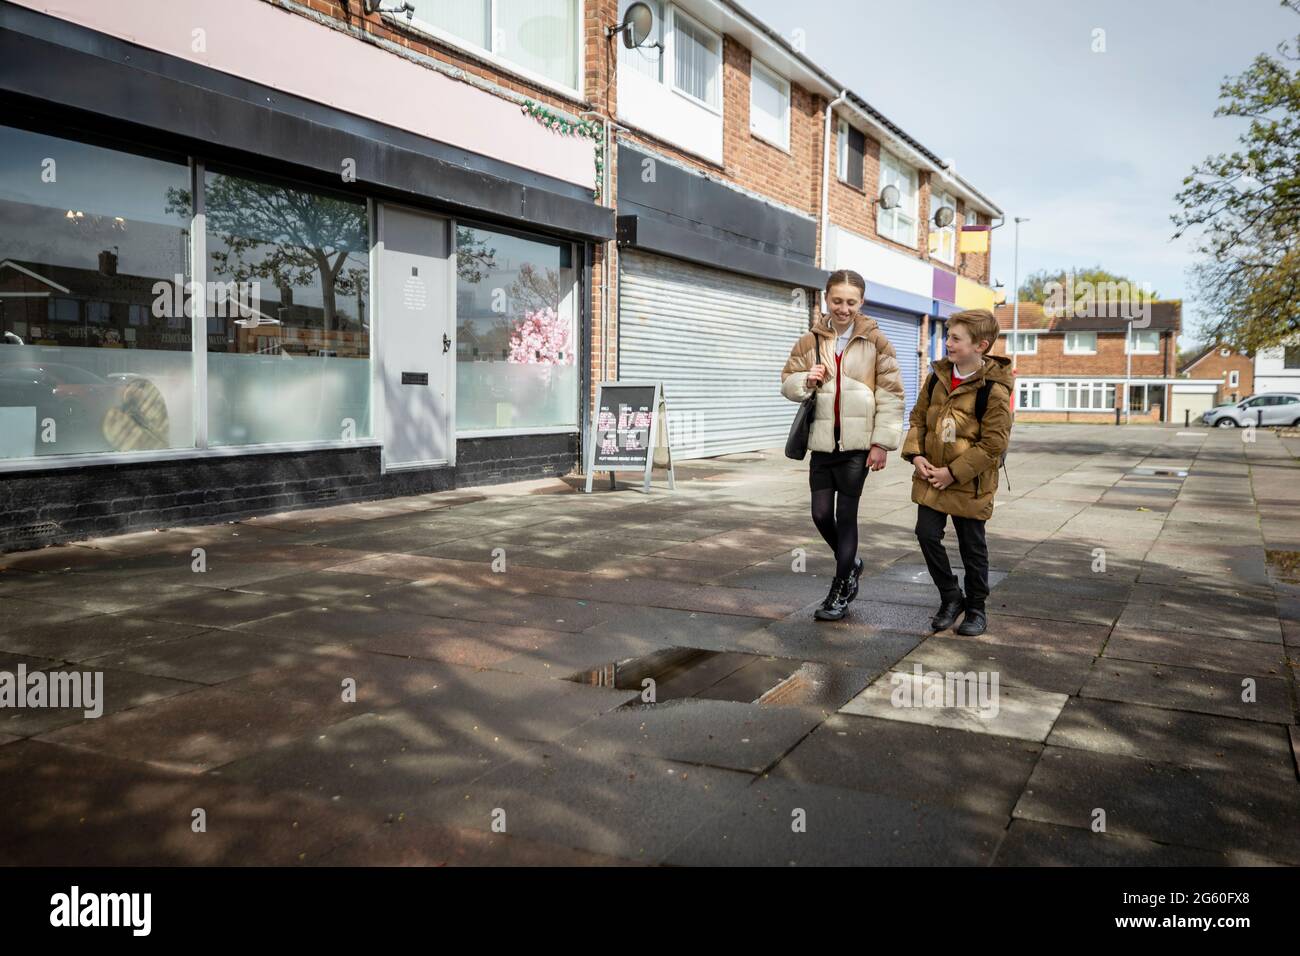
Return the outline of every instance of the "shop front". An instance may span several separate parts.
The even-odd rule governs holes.
[[[126,15],[102,32],[8,2],[0,5],[0,308],[0,465],[7,491],[0,509],[0,550],[144,527],[227,519],[293,508],[567,473],[580,459],[592,243],[614,237],[613,213],[593,202],[591,148],[556,135],[495,96],[411,63],[402,64],[413,92],[441,97],[446,127],[395,128],[378,108],[372,116],[341,112],[323,86],[315,99],[277,89],[273,59],[252,58],[241,79],[185,56],[186,47]],[[380,82],[369,57],[390,55],[260,3],[237,1],[253,18],[272,13],[277,45],[318,51]],[[478,111],[506,127],[506,137],[456,122]]]
[[[783,446],[788,432],[792,407],[779,391],[779,373],[795,341],[805,332],[827,274],[815,267],[816,221],[695,173],[629,144],[619,144],[618,244],[619,264],[618,375],[620,379],[662,382],[668,406],[670,439],[675,459],[697,458]],[[653,178],[641,173],[653,167]]]

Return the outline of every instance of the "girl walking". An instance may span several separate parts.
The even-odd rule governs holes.
[[[874,320],[860,313],[865,295],[865,280],[853,270],[839,270],[831,274],[825,292],[827,312],[819,313],[811,329],[797,340],[781,372],[782,395],[797,403],[816,390],[815,414],[809,435],[811,508],[814,523],[836,558],[836,572],[826,598],[813,615],[819,620],[840,620],[858,591],[858,581],[864,566],[858,555],[857,509],[868,471],[884,469],[887,451],[897,449],[901,443],[904,393],[895,351]]]

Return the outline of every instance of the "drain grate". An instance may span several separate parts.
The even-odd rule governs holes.
[[[62,530],[60,525],[56,522],[50,521],[44,521],[20,526],[13,530],[9,536],[14,540],[23,541],[47,537],[58,533]]]

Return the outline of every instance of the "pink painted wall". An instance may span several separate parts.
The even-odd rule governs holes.
[[[169,54],[433,139],[587,187],[594,187],[593,143],[588,139],[552,133],[513,103],[372,46],[343,33],[258,0],[12,0],[21,5],[163,53]],[[204,30],[205,51],[196,53],[194,30]]]

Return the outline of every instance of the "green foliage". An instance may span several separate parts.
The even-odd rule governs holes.
[[[1195,289],[1204,309],[1215,317],[1204,329],[1205,335],[1251,351],[1272,346],[1296,336],[1300,328],[1300,136],[1300,42],[1300,38],[1279,44],[1276,56],[1262,54],[1239,76],[1226,78],[1215,115],[1249,119],[1238,150],[1211,156],[1193,168],[1176,197],[1183,209],[1172,217],[1178,237],[1191,230],[1199,236],[1198,252],[1204,257],[1194,270]],[[1282,6],[1300,14],[1300,0],[1284,0]]]

